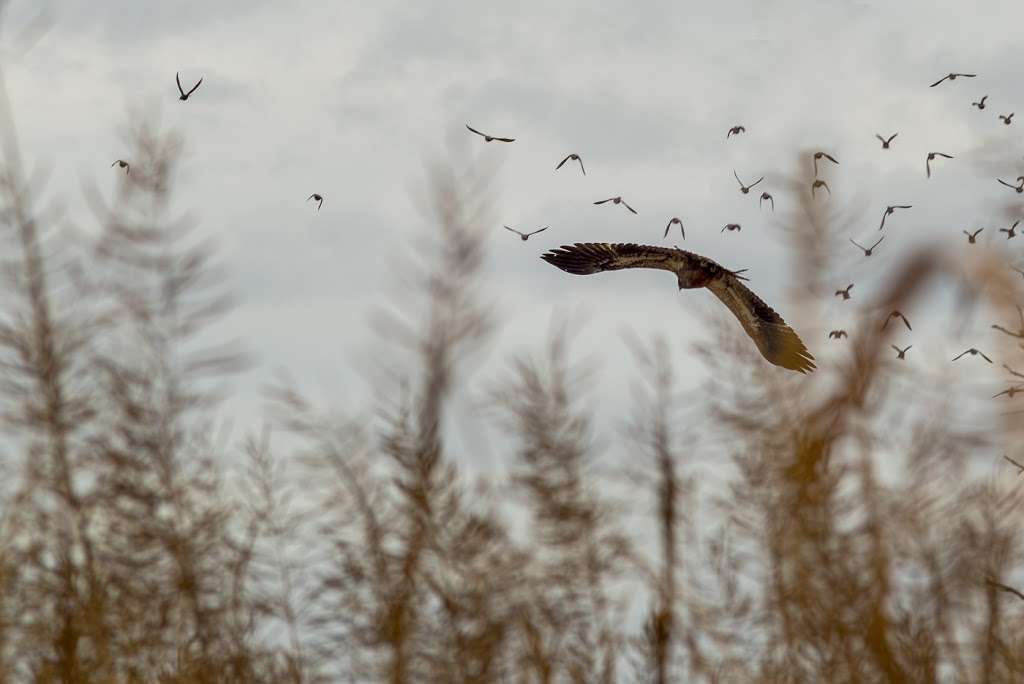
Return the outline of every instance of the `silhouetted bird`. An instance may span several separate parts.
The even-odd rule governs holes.
[[[483,133],[471,127],[467,122],[466,128],[472,132],[484,138],[486,142],[496,141],[507,142],[512,142],[516,139],[512,138],[493,136]]]
[[[896,209],[907,209],[912,208],[912,205],[888,205],[885,210],[880,224],[879,230],[882,230],[884,227],[886,219],[888,216],[893,214]]]
[[[961,232],[968,236],[968,244],[975,244],[976,242],[977,235],[984,230],[984,228],[980,228],[972,234],[965,230]]]
[[[772,195],[767,192],[762,192],[759,199],[759,207],[761,207],[762,203],[766,200],[770,201],[771,210],[774,212],[774,200]]]
[[[905,360],[905,354],[913,345],[908,345],[905,349],[901,349],[894,345],[890,345],[897,353],[897,359]]]
[[[813,156],[815,177],[817,177],[818,172],[818,168],[817,163],[822,157],[826,158],[836,164],[840,164],[835,158],[828,154],[822,151],[817,151]]]
[[[530,236],[547,230],[549,226],[527,233],[523,233],[517,230],[506,225],[504,225],[504,228],[520,236],[522,241],[527,241]]]
[[[898,132],[893,134],[887,139],[883,138],[880,134],[876,134],[876,138],[878,138],[882,143],[882,149],[889,149],[891,142],[898,134]]]
[[[984,95],[979,101],[973,102],[971,104],[981,110],[985,109],[986,105],[985,103],[987,99],[988,95]]]
[[[582,275],[614,270],[636,268],[650,268],[670,271],[676,275],[679,289],[707,288],[732,312],[765,359],[775,365],[804,373],[815,370],[813,357],[796,334],[781,317],[741,282],[743,270],[729,271],[716,262],[703,256],[678,249],[633,244],[577,243],[571,246],[566,245],[541,255],[542,259],[569,273]]]
[[[845,330],[833,330],[828,335],[829,339],[837,339],[846,338],[849,336]]]
[[[729,232],[736,231],[741,231],[741,224],[728,223],[730,224],[726,224],[720,232],[731,231]]]
[[[317,193],[312,193],[307,199],[307,203],[310,199],[316,201],[318,204],[317,210],[319,211],[322,206],[323,202],[323,197]]]
[[[1019,220],[1013,223],[1009,229],[999,229],[999,232],[1007,233],[1007,239],[1011,239],[1016,236],[1015,230],[1018,224],[1019,224]]]
[[[883,234],[870,248],[866,248],[851,239],[850,238],[850,242],[862,250],[863,250],[866,257],[870,257],[875,249],[885,237]]]
[[[178,73],[176,73],[176,81],[178,89],[180,93],[179,100],[184,101],[188,100],[189,96],[199,87],[203,80],[201,77],[198,82],[187,92],[184,91],[181,84],[180,77]]]
[[[578,162],[582,172],[585,176],[585,169],[582,161],[579,155],[574,153],[571,153],[564,158],[556,167],[556,170],[560,169],[568,160],[572,159]]]
[[[955,361],[967,354],[975,355],[979,355],[991,364],[992,363],[991,359],[981,352],[975,348],[971,348],[966,350],[957,356],[952,359],[952,361]]]
[[[996,398],[1003,395],[1007,395],[1011,399],[1018,393],[1024,393],[1024,387],[1020,386],[1012,386],[996,394],[991,398]]]
[[[934,87],[938,85],[947,79],[951,81],[955,80],[958,77],[975,77],[977,74],[957,73],[950,73],[945,76],[929,86],[930,87]]]
[[[997,181],[1001,184],[1005,186],[1015,190],[1019,194],[1024,193],[1024,176],[1017,177],[1018,185],[1013,185],[1006,182],[1001,179],[997,178]]]
[[[111,164],[111,168],[116,165],[123,169],[127,175],[130,170],[130,166],[128,162],[123,160],[119,159]]]
[[[824,187],[830,196],[831,192],[830,189],[826,181],[819,179],[813,181],[811,187],[812,197],[814,196],[817,188],[820,187]]]
[[[763,180],[763,176],[753,183],[749,185],[745,185],[740,179],[734,169],[734,176],[738,182],[740,186],[740,191],[744,194],[749,193],[749,190],[758,184]]]
[[[899,310],[894,310],[889,313],[882,327],[883,331],[885,329],[889,321],[894,318],[898,318],[902,320],[908,329],[908,330],[912,330],[911,326],[909,322],[905,316]]]
[[[727,133],[727,139],[732,135],[737,135],[746,131],[745,127],[741,125],[737,125],[729,129]]]
[[[954,157],[945,153],[933,152],[929,152],[926,158],[926,177],[930,178],[930,161],[934,160],[936,156],[940,156],[946,158],[951,159]]]
[[[1005,125],[1009,125],[1011,124],[1014,113],[1011,112],[1009,115],[998,115]]]
[[[673,216],[670,220],[666,226],[665,231],[663,238],[667,236],[672,225],[676,224],[679,225],[683,239],[685,239],[685,229],[683,224],[679,218]]]
[[[851,299],[850,290],[854,285],[851,283],[844,289],[840,289],[835,292],[834,296],[841,296],[844,301]]]
[[[621,204],[625,206],[628,210],[637,215],[637,212],[620,197],[622,196],[617,196],[603,200],[594,202],[595,205],[599,205],[608,202],[612,202],[615,204]]]

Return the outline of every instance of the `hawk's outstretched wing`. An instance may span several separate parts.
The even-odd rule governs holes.
[[[813,357],[796,334],[779,315],[744,285],[739,277],[712,260],[697,254],[678,249],[631,244],[576,243],[571,246],[566,245],[541,255],[542,259],[567,272],[580,275],[630,268],[653,268],[677,273],[681,287],[707,287],[732,312],[765,358],[773,364],[803,373],[814,371]]]

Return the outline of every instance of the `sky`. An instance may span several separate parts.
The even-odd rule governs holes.
[[[478,412],[478,396],[507,368],[509,355],[541,349],[555,320],[571,321],[576,355],[597,360],[603,371],[591,399],[610,430],[625,419],[632,363],[622,331],[667,337],[687,397],[700,390],[708,373],[691,345],[707,338],[704,313],[724,311],[708,292],[678,292],[672,276],[654,271],[571,277],[537,258],[545,249],[583,240],[677,245],[749,272],[750,287],[791,323],[823,366],[843,348],[827,341],[827,330],[859,324],[831,293],[853,281],[855,299],[863,303],[899,257],[919,242],[968,249],[962,230],[985,226],[978,249],[994,249],[1024,268],[1024,241],[1008,243],[996,231],[1014,218],[1021,198],[994,181],[1024,174],[1024,92],[1019,88],[1024,56],[1013,28],[1024,20],[1020,3],[986,3],[984,11],[954,2],[517,2],[206,2],[142,3],[135,0],[13,1],[0,31],[0,45],[13,45],[41,10],[49,28],[6,67],[9,89],[29,163],[52,168],[48,195],[59,197],[89,231],[83,187],[92,181],[111,196],[119,180],[110,162],[125,155],[123,129],[141,111],[156,112],[163,124],[182,133],[187,148],[176,201],[199,217],[199,231],[215,238],[238,307],[216,328],[224,338],[241,340],[255,362],[236,382],[228,405],[238,438],[262,420],[260,388],[283,370],[320,403],[350,411],[362,411],[374,384],[364,371],[379,342],[367,324],[384,295],[396,296],[395,268],[429,232],[416,200],[429,163],[450,153],[494,170],[493,226],[488,226],[487,288],[501,323],[458,406],[460,416]],[[834,221],[836,268],[820,291],[794,296],[785,226],[801,208],[790,179],[806,176],[818,148],[840,160],[821,169],[832,193],[815,200]],[[954,323],[942,288],[907,315],[915,325],[908,362],[958,372],[947,360],[966,347],[992,345],[988,319]],[[483,470],[502,467],[500,437],[465,425],[459,432],[466,457]],[[846,240],[873,241],[886,204],[913,204],[913,209],[890,218],[885,241],[869,262]],[[968,371],[980,397],[1005,387],[1005,381]],[[465,130],[465,125],[517,139],[511,144],[487,143]],[[931,150],[954,154],[925,179],[924,155]],[[178,102],[174,73],[186,84],[204,82],[188,102]],[[747,180],[766,178],[750,195],[739,194],[732,171]],[[683,219],[687,237],[661,235],[673,215]],[[927,86],[949,71],[977,73],[976,78]],[[551,227],[524,243],[501,225],[527,230]],[[587,175],[571,164],[553,168],[570,151],[582,155]],[[593,201],[622,195],[639,213]],[[762,188],[775,196],[776,212],[757,206]],[[874,135],[900,132],[890,150],[882,150]],[[1005,127],[996,116],[1019,108],[1021,120]],[[810,297],[826,312],[824,325],[806,308]],[[321,212],[305,200],[314,191],[325,197]],[[747,132],[726,140],[726,130],[739,123]],[[978,111],[970,102],[988,94],[988,109]],[[740,233],[720,233],[726,222],[744,226]]]

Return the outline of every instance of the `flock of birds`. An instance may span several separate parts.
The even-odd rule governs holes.
[[[580,275],[631,268],[650,268],[670,271],[676,275],[679,289],[707,288],[731,311],[766,360],[781,367],[805,373],[815,370],[814,358],[797,335],[776,312],[743,284],[745,269],[733,271],[706,257],[680,249],[637,244],[575,243],[553,249],[541,255],[542,259],[568,273]],[[839,163],[836,157],[824,151],[815,151],[812,158],[814,176],[809,189],[813,198],[820,188],[831,196],[831,189],[825,179],[819,177],[819,162]],[[489,134],[474,128],[467,123],[466,128],[486,142],[513,143],[515,138]],[[595,201],[595,205],[620,205],[634,215],[639,213],[619,195]],[[587,176],[582,156],[574,152],[561,159],[555,167],[556,172],[570,161],[578,164],[581,174]],[[204,81],[201,77],[187,92],[182,86],[179,74],[175,74],[180,101],[187,101]],[[745,195],[765,180],[763,175],[748,185],[734,169],[733,173],[741,193]],[[878,231],[884,230],[887,219],[897,211],[911,209],[913,205],[889,205],[884,210]],[[929,152],[926,157],[926,179],[932,176],[932,163],[938,157],[953,159],[953,155],[942,152]],[[902,312],[893,309],[882,324],[883,331],[893,319],[899,319],[912,332],[911,324]],[[680,217],[672,217],[665,226],[664,239],[675,225],[685,241],[685,227]],[[534,235],[548,230],[549,225],[526,233],[506,225],[505,229],[517,235],[524,242]],[[950,73],[928,86],[932,87],[961,78],[974,78],[976,74]],[[849,239],[868,258],[885,238],[883,234],[868,247]],[[956,361],[966,355],[980,356],[990,364],[993,360],[973,346],[951,359]],[[1024,193],[1024,174],[1013,185],[997,177],[998,182],[1019,194]],[[876,134],[883,150],[891,148],[898,131],[886,137]],[[775,201],[771,193],[762,190],[759,199],[759,209],[766,200],[774,213]],[[746,133],[746,126],[734,125],[727,130],[726,139]],[[834,293],[844,301],[851,299],[852,283]],[[319,212],[323,205],[324,195],[314,192],[305,201],[315,201]],[[891,346],[900,361],[913,346]],[[111,164],[130,174],[130,163],[118,158]],[[832,330],[827,337],[836,340],[849,337],[845,330]],[[1010,240],[1016,236],[1017,221],[1008,228],[1000,229]],[[1002,391],[998,396],[1024,392],[1024,384]],[[728,223],[719,232],[741,231],[741,224]],[[973,232],[963,231],[973,245],[984,227]],[[986,109],[988,94],[971,105],[980,110]],[[1012,113],[998,116],[1005,125],[1011,125]],[[1022,309],[1020,337],[1024,337],[1024,311]],[[1024,380],[1024,375],[1007,368],[1010,372]],[[1015,271],[1024,276],[1024,270],[1013,267]]]

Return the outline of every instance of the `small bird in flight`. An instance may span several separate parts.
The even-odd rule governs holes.
[[[130,166],[128,162],[124,161],[125,160],[118,159],[111,164],[111,168],[116,165],[123,169],[127,175],[130,170]]]
[[[523,233],[517,230],[506,225],[504,225],[504,228],[520,236],[522,241],[527,241],[529,237],[533,235],[547,230],[550,226],[546,226],[540,229],[527,233]]]
[[[1012,121],[1014,114],[1012,111],[1009,115],[998,115],[1005,125],[1010,125]]]
[[[902,349],[894,345],[890,345],[897,353],[897,359],[905,360],[905,353],[913,346],[909,344],[906,348]]]
[[[813,357],[798,336],[775,311],[743,284],[742,271],[730,271],[709,258],[680,249],[632,244],[578,243],[557,248],[541,255],[542,259],[568,273],[582,275],[622,269],[643,268],[666,270],[676,275],[679,289],[707,288],[730,310],[765,359],[775,365],[803,373],[813,371],[815,366]]]
[[[1013,465],[1018,469],[1018,476],[1024,473],[1024,465],[1023,465],[1011,458],[1005,455],[1002,457]]]
[[[835,339],[848,338],[848,333],[844,330],[833,330],[828,334],[829,339]]]
[[[938,85],[947,79],[951,81],[955,80],[958,77],[975,77],[977,74],[957,73],[950,73],[945,76],[929,86],[930,87],[934,87]]]
[[[575,153],[571,153],[564,158],[556,167],[556,170],[560,169],[567,161],[571,159],[578,162],[581,169],[583,175],[586,175],[584,166],[582,161],[579,155]]]
[[[888,216],[893,214],[896,209],[907,209],[912,208],[912,205],[888,205],[885,210],[880,224],[879,230],[882,230],[884,227],[886,219]]]
[[[826,181],[819,179],[815,179],[812,183],[811,187],[812,197],[815,196],[816,189],[820,187],[824,187],[830,196],[831,194],[830,189]]]
[[[1024,386],[1012,386],[996,394],[991,398],[996,398],[1003,395],[1007,395],[1011,399],[1018,393],[1024,393]]]
[[[901,319],[909,330],[912,330],[911,326],[909,322],[902,312],[894,310],[889,313],[884,323],[883,322],[882,330],[884,330],[891,319],[897,318]]]
[[[486,142],[496,141],[507,142],[512,142],[516,139],[512,138],[493,136],[481,132],[471,127],[467,122],[466,128],[472,132],[484,138]]]
[[[875,249],[885,237],[883,234],[870,248],[866,248],[851,239],[849,241],[859,248],[864,251],[865,257],[870,257]]]
[[[1006,182],[1001,179],[997,178],[997,181],[1001,184],[1016,191],[1019,194],[1024,193],[1024,176],[1019,176],[1017,179],[1018,182],[1017,185],[1013,185]]]
[[[851,283],[844,289],[840,289],[835,292],[834,296],[841,296],[844,301],[851,299],[850,289],[855,285]]]
[[[767,200],[770,201],[771,210],[774,212],[774,201],[773,196],[769,193],[765,191],[760,195],[759,202],[759,207],[763,206],[762,205],[763,201]]]
[[[637,215],[637,212],[620,197],[622,196],[617,196],[603,200],[594,202],[595,205],[599,205],[608,202],[612,202],[615,204],[621,204],[625,206],[628,210]]]
[[[729,129],[727,133],[727,139],[732,135],[736,134],[737,135],[746,131],[745,127],[741,125],[736,125]]]
[[[319,211],[322,206],[323,202],[323,197],[317,193],[312,193],[307,199],[307,203],[310,199],[316,201],[318,204],[317,210]]]
[[[882,142],[882,149],[889,149],[892,141],[898,134],[898,132],[893,134],[887,139],[876,133],[876,137]]]
[[[670,229],[674,224],[679,225],[681,232],[682,237],[685,241],[685,229],[683,224],[681,220],[676,217],[672,217],[666,226],[663,238],[667,237]]]
[[[972,103],[972,105],[976,107],[980,110],[985,109],[986,105],[985,103],[987,99],[988,95],[984,95],[980,100]]]
[[[819,151],[813,154],[814,169],[815,177],[817,177],[818,171],[818,161],[823,157],[838,165],[839,163],[835,158],[828,154],[822,151]]]
[[[952,361],[955,361],[967,354],[975,355],[979,355],[991,364],[992,363],[991,359],[981,352],[975,348],[971,348],[966,350],[957,356],[952,359]]]
[[[731,232],[734,231],[741,231],[741,225],[739,224],[729,223],[724,226],[720,233],[724,232],[727,230]]]
[[[745,185],[740,179],[734,169],[734,176],[738,182],[740,187],[740,191],[744,194],[748,194],[751,188],[752,188],[761,182],[764,178],[763,176],[753,183],[749,185]]]
[[[935,159],[936,156],[940,156],[946,158],[951,159],[954,157],[945,153],[935,152],[931,152],[927,154],[926,161],[926,177],[930,178],[930,162]]]
[[[176,72],[176,80],[178,89],[180,93],[179,100],[184,101],[188,100],[189,96],[199,87],[203,80],[202,76],[197,83],[187,92],[183,90],[180,79],[180,75]]]
[[[1018,220],[1013,223],[1009,229],[999,229],[999,232],[1003,232],[1007,233],[1007,239],[1011,239],[1016,236],[1015,230],[1020,221]]]
[[[977,235],[984,230],[984,228],[980,228],[972,234],[965,230],[961,232],[968,236],[968,244],[975,244],[976,242]]]

